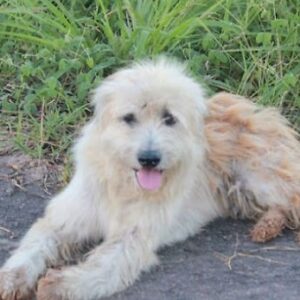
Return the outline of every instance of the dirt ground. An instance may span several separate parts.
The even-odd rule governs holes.
[[[300,247],[295,241],[295,236],[293,232],[287,231],[280,237],[267,244],[255,244],[250,241],[248,234],[251,222],[229,220],[218,220],[205,227],[201,233],[185,242],[162,249],[159,253],[161,264],[149,272],[142,275],[139,281],[126,290],[105,300],[137,300],[168,299],[172,300],[215,299],[229,300],[241,299],[246,300],[251,299],[300,300]],[[37,217],[41,215],[47,202],[53,193],[59,189],[55,183],[57,168],[45,162],[40,163],[32,160],[25,156],[9,156],[1,155],[0,160],[0,263],[2,264],[9,254],[17,245],[19,240]]]

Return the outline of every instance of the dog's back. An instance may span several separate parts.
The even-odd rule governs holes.
[[[275,207],[282,211],[282,215],[287,216],[287,224],[298,228],[299,224],[300,190],[300,156],[299,145],[296,132],[288,124],[287,120],[274,109],[259,107],[252,102],[242,97],[226,93],[219,93],[208,101],[209,112],[205,124],[205,131],[209,146],[208,156],[213,174],[211,179],[215,192],[228,214],[250,218],[258,218],[271,207]]]

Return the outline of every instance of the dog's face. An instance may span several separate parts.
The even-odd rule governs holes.
[[[95,93],[96,111],[96,119],[100,129],[99,133],[102,147],[110,161],[110,168],[117,166],[120,173],[127,174],[133,183],[143,190],[152,191],[158,190],[183,167],[187,167],[195,163],[195,155],[202,156],[198,149],[201,144],[203,115],[205,110],[203,102],[202,90],[194,81],[187,76],[177,66],[161,63],[141,65],[120,71],[105,80]]]

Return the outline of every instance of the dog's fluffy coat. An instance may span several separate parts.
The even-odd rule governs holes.
[[[37,296],[38,300],[51,299],[95,299],[112,294],[125,288],[136,280],[140,273],[148,269],[158,261],[155,253],[159,247],[182,240],[196,233],[208,222],[219,216],[229,216],[252,218],[259,220],[250,233],[254,241],[265,241],[278,235],[285,226],[295,227],[299,226],[300,184],[300,164],[299,143],[293,130],[287,126],[286,120],[273,110],[259,108],[250,101],[234,95],[221,93],[206,101],[201,88],[178,64],[163,59],[141,63],[120,71],[107,78],[94,93],[95,116],[85,128],[75,147],[76,172],[69,186],[51,201],[43,217],[34,224],[22,241],[20,246],[2,268],[0,274],[0,300],[25,299],[30,296],[38,281]],[[142,188],[137,179],[137,172],[142,168],[137,158],[140,150],[157,150],[162,154],[158,167],[162,182],[158,189],[149,191]],[[56,265],[59,258],[69,253],[71,249],[85,242],[102,239],[102,243],[93,250],[82,263],[60,269],[51,269],[46,273],[47,267]],[[164,117],[166,111],[175,121],[167,124]],[[130,123],[124,116],[131,116]]]

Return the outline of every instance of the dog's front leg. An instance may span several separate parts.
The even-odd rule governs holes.
[[[13,299],[25,299],[30,298],[31,294],[39,275],[43,273],[46,269],[46,262],[56,260],[58,254],[55,235],[53,229],[51,229],[46,219],[44,218],[37,221],[28,232],[22,241],[19,247],[3,266],[0,272],[0,300]]]
[[[157,258],[152,246],[150,236],[142,236],[137,228],[125,234],[106,241],[91,252],[84,263],[60,270],[53,270],[47,273],[45,277],[40,280],[38,285],[37,300],[44,300],[57,299],[82,300],[97,299],[104,296],[108,296],[129,286],[136,280],[141,272],[147,270],[157,262]]]
[[[69,187],[51,201],[46,211],[45,216],[37,221],[27,233],[21,242],[19,247],[3,266],[0,271],[0,300],[23,299],[31,299],[31,295],[36,285],[38,278],[45,273],[48,266],[56,265],[61,254],[71,246],[89,238],[91,234],[91,227],[98,231],[97,222],[92,212],[96,210],[90,202],[89,196],[85,190],[74,180]]]

